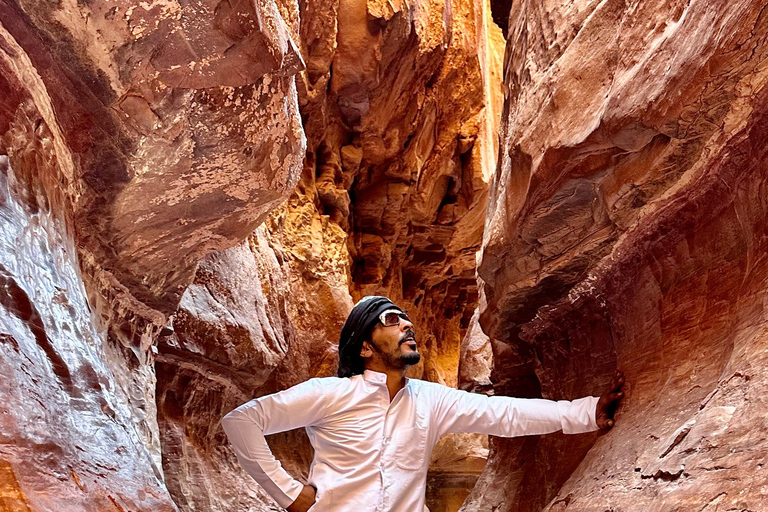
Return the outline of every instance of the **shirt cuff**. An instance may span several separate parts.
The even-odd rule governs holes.
[[[598,430],[596,419],[596,409],[599,397],[588,396],[583,398],[572,401],[558,401],[558,411],[560,415],[563,434],[574,434],[590,432]]]

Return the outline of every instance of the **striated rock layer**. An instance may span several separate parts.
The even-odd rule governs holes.
[[[135,343],[134,329],[152,328],[145,323],[157,321],[150,312],[142,325],[138,303],[162,313],[171,313],[193,277],[197,262],[207,253],[239,244],[290,192],[297,180],[304,140],[297,109],[293,75],[302,68],[301,59],[274,2],[228,5],[227,10],[201,1],[200,5],[115,3],[109,2],[48,4],[3,2],[4,76],[3,146],[20,177],[43,188],[68,215],[95,303],[107,301],[102,310],[117,336]],[[60,160],[34,170],[27,159],[36,156],[35,141],[51,140]]]
[[[44,196],[36,196],[17,179],[5,156],[0,156],[0,364],[2,408],[0,415],[0,509],[17,512],[60,510],[72,511],[153,510],[168,512],[177,510],[163,482],[162,470],[143,440],[127,396],[111,368],[123,362],[122,355],[107,344],[91,318],[74,250],[62,220],[48,210]]]
[[[163,466],[170,491],[184,510],[242,510],[270,500],[240,469],[224,440],[217,419],[237,404],[310,378],[336,373],[338,333],[354,300],[367,293],[387,294],[408,308],[417,321],[426,363],[413,370],[413,375],[456,385],[460,341],[476,302],[474,259],[480,244],[488,181],[493,168],[496,113],[501,97],[493,92],[500,79],[500,31],[491,24],[481,1],[434,2],[408,2],[395,7],[377,3],[317,2],[279,6],[307,64],[298,81],[299,102],[307,137],[307,152],[300,181],[287,203],[276,210],[246,245],[210,256],[203,262],[158,345],[158,413],[164,453]],[[456,510],[481,471],[488,450],[483,438],[455,437],[436,450],[429,498],[434,512]],[[269,438],[273,450],[296,475],[306,475],[312,451],[302,430]]]
[[[600,391],[615,367],[624,369],[629,383],[616,427],[610,434],[573,439],[562,436],[493,442],[488,467],[462,510],[536,511],[651,510],[655,511],[764,510],[768,505],[763,473],[766,461],[765,388],[768,264],[766,260],[768,101],[768,20],[759,2],[609,2],[518,2],[511,6],[504,76],[505,92],[499,167],[492,187],[479,273],[482,288],[480,323],[493,345],[496,392],[567,399]]]
[[[102,407],[102,395],[126,408],[118,426],[136,438],[134,465],[122,460],[122,441],[105,438],[100,449],[117,454],[98,463],[121,474],[103,473],[101,485],[126,501],[134,488],[122,482],[150,465],[155,479],[134,475],[157,501],[157,505],[117,500],[115,507],[138,509],[172,507],[162,482],[183,510],[234,510],[273,506],[270,500],[243,474],[225,443],[217,421],[226,411],[253,396],[274,391],[335,369],[334,343],[353,300],[365,293],[386,293],[410,309],[419,324],[426,363],[413,374],[456,386],[459,344],[477,302],[474,269],[495,149],[501,38],[483,3],[476,0],[401,3],[332,1],[182,2],[41,2],[10,0],[0,3],[0,153],[7,156],[29,217],[48,211],[57,219],[54,244],[40,249],[39,257],[69,248],[68,279],[84,289],[85,296],[70,299],[71,315],[94,330],[94,355],[87,360],[109,392],[94,392],[94,412],[46,434],[47,419],[37,418],[38,444],[65,451],[60,464],[74,467],[90,458],[69,453],[83,432],[97,431],[118,406]],[[56,359],[57,352],[88,351],[68,337],[37,341],[55,364],[38,368],[28,390],[45,402],[73,403],[81,399],[77,364]],[[461,495],[479,471],[486,452],[482,440],[456,437],[439,450],[437,468]],[[45,464],[18,470],[19,457],[3,461],[9,495],[19,495],[32,510],[61,507],[68,494],[51,493],[48,505],[36,505]],[[302,434],[290,433],[274,439],[274,448],[302,473],[311,454]],[[0,333],[19,342],[17,319],[35,332],[40,327],[14,300],[6,299]],[[39,277],[11,272],[6,283],[27,290],[31,311],[47,311],[46,296],[31,294]],[[33,370],[30,363],[10,358],[2,376]],[[14,447],[20,432],[6,425],[0,433]],[[5,389],[0,401],[17,400],[11,389]],[[468,460],[469,481],[456,467]],[[7,234],[4,250],[16,240]]]
[[[175,510],[164,484],[155,399],[155,345],[205,254],[240,244],[292,190],[298,180],[305,146],[294,76],[304,65],[275,2],[194,3],[78,2],[43,3],[11,0],[0,2],[0,150],[3,160],[3,180],[23,212],[16,219],[3,212],[1,241],[3,262],[0,322],[3,422],[0,429],[3,488],[23,510]]]

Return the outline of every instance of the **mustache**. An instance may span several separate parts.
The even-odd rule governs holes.
[[[411,340],[416,341],[416,335],[414,330],[410,329],[405,332],[405,334],[401,340],[399,341],[399,345],[400,345]]]

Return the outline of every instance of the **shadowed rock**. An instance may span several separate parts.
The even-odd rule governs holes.
[[[490,463],[463,510],[536,511],[588,511],[602,509],[698,511],[731,508],[759,510],[767,505],[759,489],[763,433],[758,423],[766,382],[761,376],[765,358],[760,341],[766,322],[763,306],[768,268],[763,259],[767,209],[763,193],[766,176],[766,38],[768,31],[762,5],[752,2],[728,3],[728,10],[712,10],[711,4],[696,1],[580,4],[522,2],[512,6],[505,63],[506,96],[502,120],[500,160],[492,191],[478,272],[482,282],[480,324],[492,340],[496,391],[506,394],[570,398],[600,391],[615,367],[625,370],[629,387],[614,430],[605,436],[566,441],[562,436],[492,443]]]

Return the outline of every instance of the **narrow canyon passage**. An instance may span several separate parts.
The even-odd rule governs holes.
[[[316,0],[88,1],[0,0],[0,426],[0,511],[269,511],[278,506],[240,467],[218,421],[243,402],[336,371],[338,334],[354,302],[368,294],[385,294],[406,309],[417,327],[422,361],[407,375],[479,393],[568,400],[600,393],[616,367],[627,372],[627,396],[609,433],[499,439],[476,435],[447,435],[433,452],[426,499],[430,512],[639,511],[768,510],[765,421],[767,294],[768,21],[761,2],[648,1]],[[271,435],[270,448],[291,474],[306,478],[313,452],[304,431]]]

